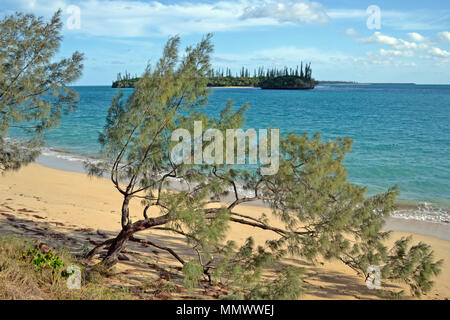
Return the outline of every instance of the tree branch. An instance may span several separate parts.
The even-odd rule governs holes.
[[[164,250],[168,252],[183,265],[185,264],[185,261],[172,249],[171,248],[158,245],[148,240],[142,239],[138,239],[132,236],[130,237],[130,241],[132,241],[147,244],[162,250]]]

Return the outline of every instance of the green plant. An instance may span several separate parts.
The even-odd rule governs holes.
[[[45,268],[50,268],[52,276],[58,272],[64,267],[64,263],[61,258],[52,251],[50,251],[44,254],[37,249],[29,249],[23,253],[24,259],[28,259],[29,263],[35,267],[38,272],[42,273]],[[73,274],[66,271],[67,270],[62,270],[60,273],[62,277],[68,277]]]
[[[34,249],[35,242],[23,237],[0,235],[0,299],[22,299],[20,300],[29,299],[86,299],[90,300],[97,299],[103,300],[108,299],[133,299],[137,297],[127,288],[122,286],[112,287],[105,284],[105,277],[99,273],[95,273],[95,281],[91,281],[89,276],[90,270],[80,266],[83,274],[83,284],[80,290],[71,290],[67,287],[64,275],[56,270],[62,270],[57,268],[53,274],[51,265],[60,265],[62,261],[66,267],[72,264],[81,265],[76,261],[74,256],[64,249],[55,249],[53,255],[58,257],[60,261],[54,264],[50,263],[50,265],[43,263],[41,258],[35,258],[36,265],[30,261],[32,257],[37,256],[37,250]],[[26,257],[28,252],[30,252],[30,256]],[[48,261],[53,259],[43,259]],[[69,276],[69,272],[65,275]]]

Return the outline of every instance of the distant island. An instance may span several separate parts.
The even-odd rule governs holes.
[[[267,70],[262,67],[254,70],[252,75],[247,68],[241,68],[240,72],[233,75],[230,68],[217,70],[211,69],[208,73],[208,87],[252,87],[264,89],[300,90],[313,89],[318,82],[312,78],[312,73],[311,64],[305,64],[301,63],[300,67],[292,68],[285,67],[281,69],[272,68]],[[140,78],[136,76],[132,77],[126,71],[124,77],[119,73],[116,81],[112,82],[112,88],[134,88],[135,84]]]

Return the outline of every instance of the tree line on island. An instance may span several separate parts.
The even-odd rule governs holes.
[[[303,62],[295,68],[268,68],[260,67],[252,72],[247,68],[243,67],[233,75],[231,68],[210,69],[207,74],[208,81],[207,84],[208,87],[259,87],[262,89],[290,89],[294,90],[313,89],[317,83],[312,77],[311,63],[302,64]],[[119,72],[117,80],[112,83],[112,88],[134,88],[136,83],[140,78],[136,76],[132,77],[127,71],[123,77]]]

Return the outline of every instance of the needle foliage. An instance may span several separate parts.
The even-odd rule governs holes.
[[[66,87],[81,76],[83,55],[78,52],[74,52],[71,57],[56,60],[55,56],[62,40],[61,31],[63,25],[61,19],[61,12],[59,9],[47,23],[42,17],[36,17],[31,14],[16,13],[5,17],[0,22],[0,172],[18,169],[23,165],[33,161],[37,157],[46,131],[56,126],[62,114],[69,112],[76,107],[77,95],[75,91]],[[8,133],[12,128],[26,138],[22,140],[16,140],[8,139]]]
[[[194,134],[193,121],[202,121],[203,131],[212,128],[222,131],[243,127],[247,105],[235,109],[229,101],[217,118],[209,117],[204,111],[208,94],[207,83],[212,49],[211,36],[207,35],[196,46],[187,48],[182,55],[178,50],[180,40],[177,36],[168,40],[161,58],[153,67],[148,66],[127,101],[119,94],[109,109],[106,126],[100,136],[106,161],[87,165],[91,174],[100,175],[108,174],[123,199],[121,211],[122,230],[115,238],[106,241],[92,250],[88,256],[92,258],[103,246],[109,249],[103,263],[109,267],[115,263],[120,252],[130,240],[135,241],[134,234],[146,230],[151,240],[153,229],[164,230],[167,234],[184,237],[193,254],[180,253],[163,241],[146,243],[165,250],[174,257],[174,263],[183,265],[186,287],[194,287],[202,280],[229,286],[229,298],[267,299],[296,298],[306,291],[302,269],[282,268],[275,279],[266,278],[264,274],[268,269],[278,265],[284,257],[293,256],[314,262],[320,259],[337,259],[368,279],[368,266],[377,265],[382,271],[382,280],[399,281],[409,285],[414,296],[430,291],[433,277],[438,274],[441,262],[435,261],[431,248],[425,244],[411,245],[409,239],[400,239],[392,249],[384,245],[390,233],[382,231],[384,220],[393,210],[399,190],[396,186],[374,196],[366,196],[366,188],[350,183],[344,165],[345,156],[351,151],[352,141],[347,137],[325,142],[319,134],[311,135],[290,133],[280,138],[279,171],[272,175],[261,175],[260,166],[255,170],[227,164],[177,164],[172,161],[169,150],[179,141],[170,141],[173,130],[183,128]],[[270,208],[270,215],[250,216],[242,214],[238,209],[241,204],[262,201]],[[226,238],[233,225],[245,225],[248,234],[242,234],[247,240],[240,245]],[[133,199],[142,202],[143,208],[137,220],[132,221],[129,206]],[[265,243],[256,243],[252,236],[253,229],[271,236]]]

